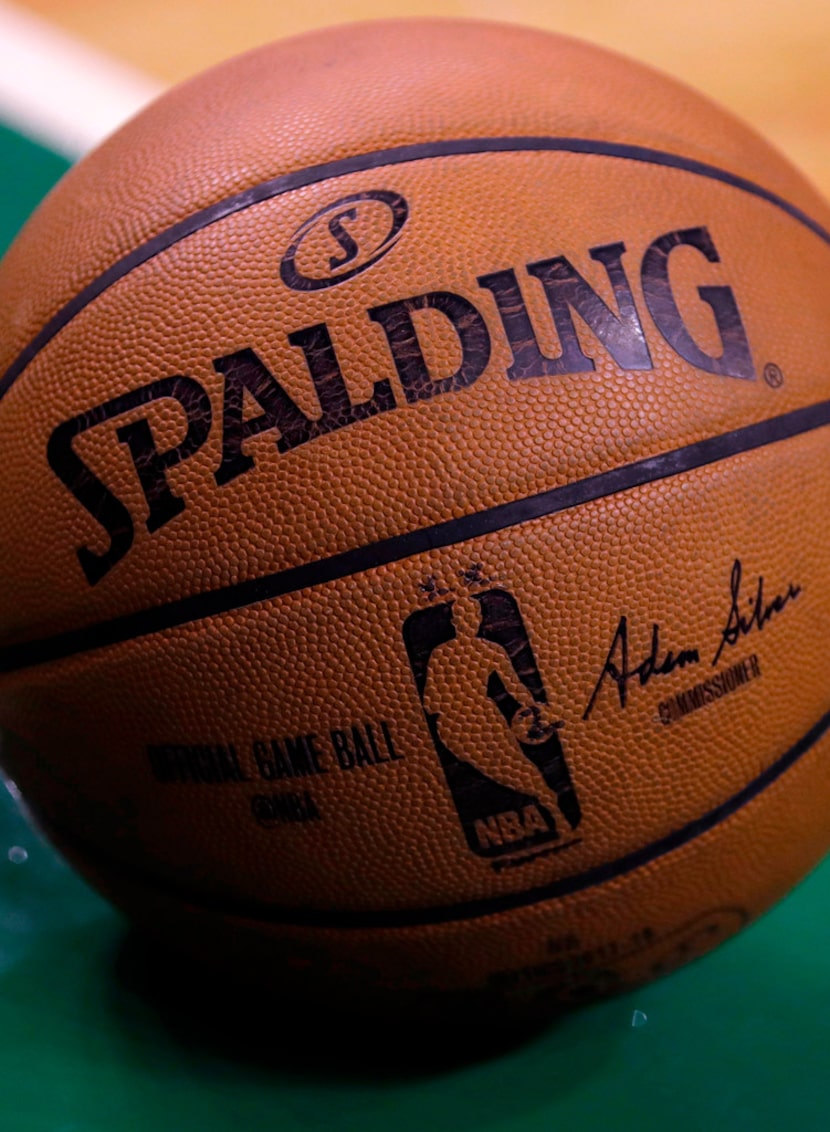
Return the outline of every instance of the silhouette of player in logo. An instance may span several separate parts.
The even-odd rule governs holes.
[[[409,615],[403,626],[404,642],[428,727],[470,849],[480,856],[499,859],[493,867],[504,867],[504,856],[531,859],[561,839],[554,814],[559,813],[573,830],[582,816],[558,734],[562,724],[551,717],[547,696],[516,599],[505,589],[490,587],[477,565],[460,574],[468,593],[453,596],[430,578],[421,587],[432,604]]]

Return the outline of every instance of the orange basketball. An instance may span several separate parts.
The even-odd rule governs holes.
[[[751,131],[682,86],[603,50],[532,30],[477,22],[393,21],[327,30],[256,50],[170,92],[71,171],[30,221],[0,268],[0,706],[6,767],[50,835],[91,881],[136,920],[186,952],[231,965],[264,988],[363,1000],[572,1001],[644,981],[706,950],[770,906],[819,860],[830,840],[830,688],[824,662],[830,631],[830,283],[830,211],[798,174]]]

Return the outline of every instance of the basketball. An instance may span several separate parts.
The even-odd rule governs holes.
[[[748,128],[674,80],[593,46],[527,28],[464,20],[393,20],[325,29],[226,62],[166,94],[73,168],[32,217],[0,265],[0,706],[4,766],[42,828],[81,873],[136,923],[176,951],[262,988],[350,1004],[568,1005],[635,986],[704,953],[764,912],[819,862],[830,842],[830,683],[824,664],[830,632],[830,210],[798,172]]]

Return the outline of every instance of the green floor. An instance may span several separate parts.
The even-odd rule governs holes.
[[[3,253],[35,205],[68,168],[68,161],[29,141],[0,123],[0,254]]]
[[[811,1132],[830,1128],[830,861],[772,913],[711,956],[635,994],[582,1010],[519,1042],[494,1031],[478,1035],[475,1047],[452,1035],[386,1026],[362,1035],[345,1022],[246,1002],[218,1011],[209,986],[195,985],[129,935],[123,924],[26,825],[9,793],[0,790],[0,1132],[291,1132],[296,1129],[416,1132],[532,1132],[693,1132],[728,1130]],[[65,162],[0,127],[0,250],[6,246],[26,214],[65,167]]]

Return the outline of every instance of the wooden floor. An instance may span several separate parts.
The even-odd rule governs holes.
[[[224,57],[265,41],[346,20],[417,14],[491,18],[521,22],[585,37],[642,59],[689,82],[739,113],[780,147],[830,196],[830,0],[691,0],[389,0],[301,0],[290,4],[276,0],[18,0],[19,5],[42,15],[114,55],[166,81],[176,81]]]

